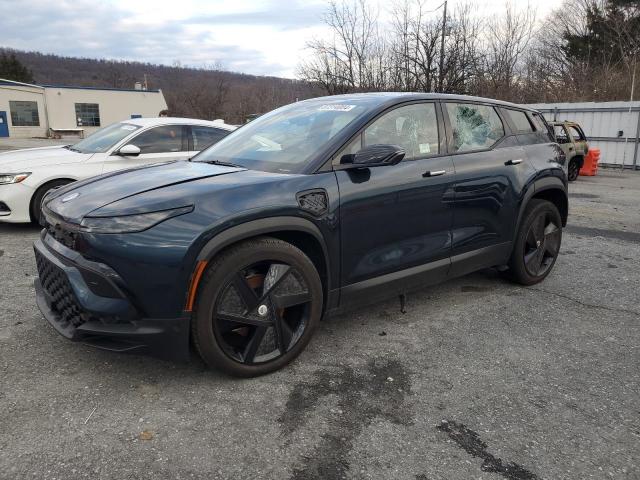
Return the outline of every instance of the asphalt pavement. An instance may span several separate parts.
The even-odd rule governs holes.
[[[196,357],[189,364],[176,364],[148,358],[107,353],[65,341],[45,322],[35,306],[33,286],[36,270],[31,243],[38,235],[37,227],[0,225],[0,479],[156,479],[463,479],[640,479],[640,225],[640,174],[601,169],[597,177],[582,177],[570,186],[570,219],[556,267],[544,283],[528,288],[511,284],[491,269],[409,295],[406,314],[401,314],[398,301],[387,301],[325,320],[305,352],[292,365],[274,374],[251,380],[232,379],[206,368]]]

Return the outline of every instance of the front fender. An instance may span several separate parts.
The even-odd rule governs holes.
[[[228,228],[222,231],[209,240],[202,248],[197,258],[198,261],[211,259],[219,252],[226,247],[239,241],[260,235],[263,235],[280,231],[298,231],[310,234],[318,241],[322,248],[328,265],[328,255],[325,240],[319,228],[311,221],[305,218],[293,216],[274,216],[272,217],[250,220]]]

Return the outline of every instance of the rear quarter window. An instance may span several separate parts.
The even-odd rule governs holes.
[[[518,133],[531,133],[535,131],[526,113],[522,111],[512,110],[507,110],[508,113]]]

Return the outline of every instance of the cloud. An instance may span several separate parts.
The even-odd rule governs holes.
[[[77,57],[106,58],[169,64],[179,61],[184,65],[199,66],[220,62],[229,70],[258,74],[291,76],[298,62],[298,52],[304,45],[306,39],[304,29],[320,25],[324,4],[294,0],[286,3],[286,14],[283,10],[283,2],[273,0],[262,2],[239,11],[230,10],[229,2],[205,2],[182,5],[154,3],[155,9],[147,14],[130,9],[131,4],[124,1],[100,2],[93,0],[58,0],[54,2],[42,0],[21,0],[17,12],[17,4],[11,0],[0,0],[0,10],[6,13],[0,17],[0,29],[3,33],[1,46]]]
[[[282,30],[298,29],[320,25],[326,6],[325,4],[300,1],[289,1],[285,3],[281,1],[271,1],[264,6],[253,11],[246,12],[203,14],[194,15],[186,19],[185,23],[196,25],[230,25],[253,26],[268,26]]]

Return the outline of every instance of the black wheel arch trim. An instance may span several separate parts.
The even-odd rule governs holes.
[[[550,176],[537,179],[530,185],[524,195],[519,211],[515,230],[514,231],[514,238],[519,229],[525,211],[529,203],[533,197],[541,192],[552,190],[559,190],[564,196],[565,200],[567,203],[567,216],[568,214],[568,198],[567,189],[562,179]],[[560,212],[563,219],[563,227],[566,227],[567,217]]]
[[[206,243],[201,249],[195,261],[209,261],[218,253],[225,248],[238,242],[259,236],[288,231],[295,231],[309,234],[314,237],[321,247],[324,259],[326,273],[325,298],[324,307],[326,312],[333,309],[338,305],[340,294],[340,289],[336,289],[332,284],[331,261],[325,240],[319,228],[311,221],[304,218],[292,216],[274,216],[260,219],[249,220],[221,231]]]
[[[219,252],[226,247],[241,241],[261,235],[286,231],[296,231],[306,233],[312,235],[318,242],[322,249],[327,272],[327,290],[331,289],[330,281],[331,277],[331,266],[330,259],[325,240],[319,228],[311,221],[304,218],[291,216],[276,216],[252,220],[230,227],[218,233],[203,246],[197,258],[198,261],[209,261]]]

